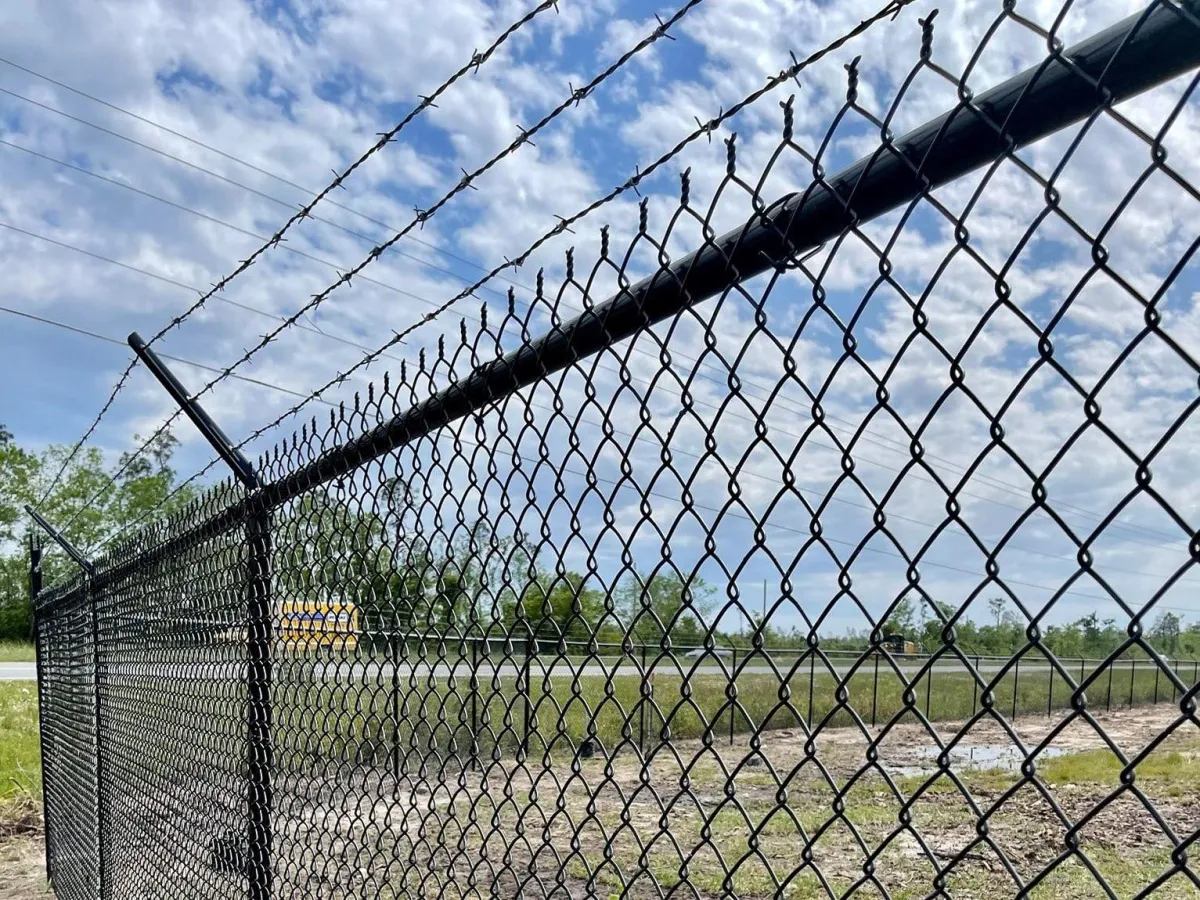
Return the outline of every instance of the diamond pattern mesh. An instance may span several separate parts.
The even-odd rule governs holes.
[[[1192,896],[1200,884],[1187,857],[1198,828],[1196,797],[1173,775],[1198,747],[1195,663],[1171,660],[1147,637],[1151,616],[1186,596],[1200,552],[1187,464],[1199,369],[1189,349],[1199,195],[1169,152],[1176,123],[1195,123],[1196,4],[1156,3],[1117,35],[1066,50],[1057,34],[1071,7],[1042,25],[1005,4],[959,72],[938,63],[927,16],[918,60],[883,110],[850,64],[848,91],[820,140],[802,136],[792,100],[782,104],[782,135],[769,154],[725,138],[723,175],[700,190],[686,172],[670,209],[643,200],[639,221],[538,279],[534,297],[489,305],[326,420],[314,420],[259,460],[260,490],[216,486],[193,508],[115,546],[92,578],[49,591],[37,600],[51,875],[59,897],[768,897]],[[1079,606],[1114,610],[1124,637],[1106,659],[1082,659],[1055,648],[1055,629]],[[1041,40],[1045,59],[1030,73],[976,98],[995,41]],[[1024,644],[1005,658],[987,657],[960,635],[995,609],[1019,624]],[[1140,148],[1139,166],[1103,169],[1120,202],[1099,214],[1087,201],[1088,166],[1120,143]],[[917,610],[927,641],[898,631],[903,610]],[[1135,322],[1101,339],[1087,328],[1113,318]],[[1063,491],[1091,468],[1098,477],[1085,494]],[[1163,81],[1136,111],[1121,101]],[[1122,251],[1135,237],[1153,265]]]

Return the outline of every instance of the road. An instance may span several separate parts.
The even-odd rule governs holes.
[[[32,662],[4,662],[0,664],[0,681],[27,680],[32,680],[36,679],[36,665]]]
[[[138,664],[122,663],[109,665],[105,671],[109,677],[146,677],[182,680],[238,680],[244,677],[244,663],[237,661],[207,663],[148,662]],[[319,679],[343,682],[378,682],[392,679],[392,665],[382,662],[358,661],[304,665],[298,672],[296,665],[276,666],[279,680]],[[550,657],[534,658],[531,668],[534,681],[546,676],[557,678],[586,677],[605,677],[611,672],[627,677],[639,675],[636,661],[607,658],[581,665],[579,660],[554,660]],[[470,678],[469,668],[464,660],[456,666],[445,663],[401,666],[400,683],[409,683],[414,677],[422,682],[448,679],[452,674],[461,685]],[[0,663],[0,681],[36,679],[36,668],[33,662]],[[486,683],[494,677],[515,678],[521,674],[522,666],[514,662],[480,666],[479,679]],[[728,677],[719,665],[707,663],[691,672],[692,677]],[[965,670],[957,660],[935,663],[935,685],[937,673],[964,674]],[[1046,673],[1051,669],[1046,662],[1022,661],[1020,668],[1021,674]],[[764,664],[752,664],[741,668],[739,675],[776,675],[775,670]],[[1003,666],[1002,661],[982,661],[977,668],[981,675],[995,675]],[[678,672],[669,661],[663,661],[654,671],[660,677],[677,676]],[[906,676],[917,676],[921,670],[921,663],[902,664],[899,670]],[[841,676],[851,669],[850,661],[834,660],[835,671]],[[870,677],[875,669],[872,662],[858,669],[859,677]],[[1066,669],[1078,678],[1079,661],[1066,661]],[[1130,671],[1130,663],[1124,661],[1113,666],[1115,672]],[[805,664],[794,674],[801,677],[809,672],[809,666]],[[890,667],[881,662],[879,674],[885,678]],[[1137,668],[1148,669],[1148,661],[1138,661]],[[688,671],[690,661],[680,661],[684,672]],[[822,666],[818,664],[817,673],[822,675]],[[1094,663],[1084,670],[1091,673]],[[782,662],[779,670],[786,671]]]

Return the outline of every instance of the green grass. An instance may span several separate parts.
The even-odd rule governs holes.
[[[34,645],[30,642],[7,640],[0,640],[0,662],[35,662],[36,655]]]
[[[32,814],[39,814],[41,793],[41,777],[38,730],[37,691],[34,682],[0,682],[0,830],[26,819]]]
[[[474,732],[485,749],[493,745],[512,747],[528,733],[534,753],[566,737],[574,744],[593,734],[611,751],[625,742],[646,747],[668,740],[707,738],[717,741],[753,731],[766,731],[826,721],[829,727],[851,726],[857,720],[881,725],[893,718],[920,714],[934,721],[965,720],[989,703],[1005,717],[1042,715],[1071,706],[1071,687],[1056,674],[1045,672],[1008,673],[986,696],[967,673],[936,672],[907,686],[894,674],[881,671],[877,684],[872,671],[856,674],[842,687],[832,675],[797,674],[787,680],[768,674],[744,674],[732,686],[724,676],[705,674],[686,679],[658,674],[643,697],[641,678],[630,668],[610,679],[598,675],[545,677],[535,665],[528,694],[511,675],[493,680],[482,672],[475,692],[462,672],[451,687],[446,677],[402,677],[397,696],[402,744],[435,742],[439,747],[469,747]],[[309,692],[285,694],[297,715],[308,702],[339,714],[320,718],[321,740],[309,747],[324,749],[375,738],[391,743],[392,687],[385,677],[379,681],[350,684],[315,684]],[[1170,688],[1148,668],[1139,671],[1117,670],[1111,695],[1106,677],[1087,690],[1088,709],[1097,710],[1147,704],[1172,699]]]

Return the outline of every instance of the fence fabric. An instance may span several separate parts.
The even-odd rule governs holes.
[[[336,413],[308,424],[257,462],[255,487],[219,484],[192,507],[116,544],[89,575],[36,598],[49,868],[58,897],[770,897],[1195,896],[1197,671],[1156,618],[1192,596],[1200,550],[1188,455],[1200,370],[1193,355],[1198,192],[1169,149],[1195,135],[1200,3],[1161,0],[1106,29],[1060,41],[1071,3],[1042,23],[1003,3],[960,68],[940,64],[927,15],[908,71],[885,109],[851,61],[845,95],[818,131],[785,100],[776,145],[744,149],[728,135],[709,172],[683,173],[677,201],[604,234],[594,259],[568,256],[558,278],[539,274],[533,298],[491,304]],[[1117,201],[1098,210],[1072,160],[1106,159],[1122,141],[1139,149],[1102,170]],[[991,64],[991,46],[1039,41],[1037,62],[1016,72]],[[1091,629],[1109,638],[1095,659],[1070,642]],[[1016,642],[1000,656],[977,644],[1002,632]],[[1060,489],[1091,473],[1096,485],[1085,496]]]

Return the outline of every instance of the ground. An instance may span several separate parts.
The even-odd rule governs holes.
[[[41,784],[37,729],[37,698],[35,685],[30,682],[0,682],[0,896],[6,900],[31,900],[50,896],[45,883],[41,806]]]
[[[762,898],[884,897],[927,898],[940,882],[956,900],[1000,900],[1025,887],[1033,900],[1089,900],[1102,897],[1200,898],[1172,851],[1200,828],[1200,727],[1171,703],[1065,721],[1063,712],[1004,723],[994,717],[923,724],[913,717],[874,729],[825,726],[813,742],[802,725],[731,739],[726,733],[648,742],[644,761],[630,744],[579,757],[565,739],[547,747],[538,740],[527,758],[505,741],[480,754],[477,768],[418,728],[407,734],[400,779],[392,777],[387,754],[365,733],[345,734],[341,716],[322,719],[339,744],[321,744],[322,721],[279,723],[275,792],[276,889],[280,896],[399,897],[496,892],[512,896],[657,898],[679,885],[676,896]],[[213,863],[214,824],[240,822],[244,776],[225,733],[200,733],[191,718],[172,737],[193,754],[161,759],[156,778],[113,797],[117,896],[154,896],[170,861],[186,867],[166,879],[189,878],[198,894],[240,896],[245,878]],[[35,685],[0,683],[0,896],[10,900],[44,898]],[[144,734],[130,732],[130,745],[110,744],[114,769],[146,770]],[[1122,784],[1122,765],[1101,734],[1132,759],[1165,731],[1168,736],[1137,762],[1135,781]],[[1017,740],[1037,751],[1035,781],[1023,777]],[[302,753],[282,739],[319,738]],[[129,835],[157,835],[141,847]],[[163,856],[164,837],[175,852]]]

